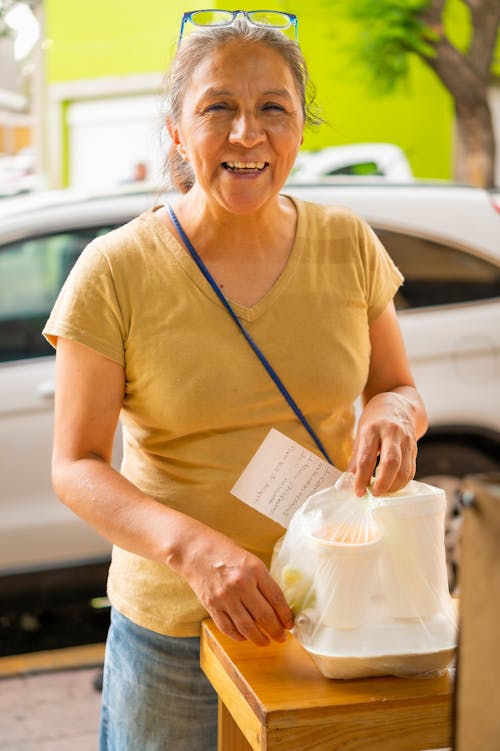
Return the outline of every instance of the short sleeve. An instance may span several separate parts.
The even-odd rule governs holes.
[[[85,345],[102,355],[122,365],[125,363],[124,351],[126,334],[122,311],[119,305],[112,273],[108,259],[102,252],[99,240],[94,240],[83,251],[62,287],[48,320],[43,330],[43,335],[56,348],[58,337],[64,337]]]
[[[373,321],[382,313],[394,296],[404,280],[403,276],[370,226],[359,218],[358,230],[359,234],[359,246],[363,268],[365,292],[369,324]]]

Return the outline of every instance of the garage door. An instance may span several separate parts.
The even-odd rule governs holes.
[[[162,156],[161,137],[165,138],[160,109],[161,102],[159,97],[152,95],[137,96],[79,101],[70,103],[68,107],[69,186],[79,189],[99,190],[129,182],[138,177],[157,182],[161,173]]]

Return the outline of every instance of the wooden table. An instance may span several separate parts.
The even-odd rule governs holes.
[[[289,635],[284,644],[273,643],[266,648],[259,648],[247,642],[236,642],[221,634],[211,620],[202,624],[201,649],[201,666],[219,695],[219,730],[218,751],[368,751],[421,751],[425,749],[444,748],[451,745],[451,713],[452,677],[448,674],[432,679],[376,678],[343,681],[324,678],[313,661],[293,636]]]

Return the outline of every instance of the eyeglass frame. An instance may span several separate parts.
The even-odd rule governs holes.
[[[186,23],[189,22],[194,26],[198,28],[224,28],[233,25],[238,15],[242,14],[250,24],[259,28],[272,28],[284,31],[293,26],[294,31],[295,41],[298,42],[298,19],[296,14],[280,11],[266,9],[252,10],[247,11],[241,10],[235,10],[215,9],[197,9],[192,11],[188,11],[183,14],[178,41],[178,49],[181,44]],[[269,24],[262,24],[252,21],[249,14],[256,12],[266,12],[277,13],[288,18],[289,22],[287,26],[280,27]],[[228,23],[214,24],[198,24],[192,20],[192,16],[200,12],[220,12],[232,14],[232,18]]]

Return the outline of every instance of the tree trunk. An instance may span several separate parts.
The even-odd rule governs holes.
[[[458,131],[465,154],[462,163],[456,165],[456,178],[478,187],[493,187],[495,178],[495,138],[492,116],[488,101],[488,84],[500,23],[500,0],[464,0],[470,11],[472,19],[472,36],[470,45],[465,54],[459,51],[444,34],[443,15],[446,0],[430,0],[428,7],[420,16],[440,37],[434,45],[436,57],[423,57],[424,61],[434,70],[454,99]]]
[[[455,100],[455,108],[458,134],[465,153],[463,162],[456,164],[455,180],[464,181],[476,187],[493,187],[495,180],[495,137],[492,117],[486,94],[480,98],[476,95],[472,97],[473,101],[468,102],[462,97],[459,101]]]
[[[487,75],[482,79],[468,58],[462,55],[445,38],[435,46],[437,54],[435,58],[425,58],[425,62],[434,70],[453,97],[458,131],[462,141],[466,155],[464,164],[456,165],[456,176],[461,180],[478,187],[490,187],[494,186],[495,164],[495,137],[492,116],[488,100]]]

